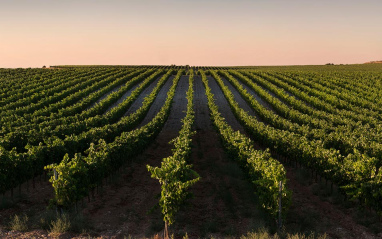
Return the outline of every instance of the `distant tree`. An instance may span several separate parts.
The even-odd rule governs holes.
[[[45,64],[42,68],[46,68]]]

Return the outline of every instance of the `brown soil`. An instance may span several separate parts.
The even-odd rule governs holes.
[[[135,158],[132,163],[127,165],[122,172],[121,179],[117,183],[106,188],[104,192],[88,205],[83,211],[85,216],[91,218],[91,223],[96,229],[98,233],[104,236],[112,236],[133,235],[139,237],[143,237],[158,232],[154,230],[157,223],[162,226],[160,215],[158,210],[151,214],[147,214],[158,202],[157,195],[160,195],[160,186],[157,180],[151,178],[149,173],[146,168],[147,164],[159,167],[162,159],[171,155],[173,146],[168,142],[177,136],[182,124],[180,120],[185,116],[187,101],[185,97],[188,86],[188,77],[182,77],[179,82],[174,99],[169,118],[162,130],[153,143],[140,155]],[[154,111],[160,110],[161,105],[154,104]],[[162,93],[166,94],[167,90]],[[163,227],[156,227],[161,229]]]
[[[137,111],[142,105],[145,97],[149,95],[156,86],[158,84],[160,77],[153,82],[145,89],[142,92],[129,108],[125,114],[125,116],[127,116]],[[172,82],[173,78],[171,75],[167,80],[166,82]],[[170,85],[170,83],[167,83],[167,85]]]
[[[278,96],[272,91],[265,87],[260,85],[261,84],[258,84],[260,87],[273,97],[279,100],[285,104],[289,106],[290,106],[289,103],[286,102]],[[294,94],[290,94],[292,93],[286,91],[287,90],[284,90],[285,92],[286,93],[290,95],[291,96]],[[258,75],[258,77],[262,78],[263,80],[264,78]],[[279,88],[279,87],[275,85],[275,86]]]
[[[262,212],[258,210],[252,186],[246,179],[242,170],[233,159],[230,159],[224,150],[218,135],[215,130],[210,119],[206,96],[204,87],[200,77],[195,75],[195,127],[196,133],[193,139],[193,148],[191,158],[192,167],[200,174],[201,179],[191,190],[194,196],[184,208],[179,213],[177,217],[176,225],[170,228],[176,237],[183,236],[186,231],[190,238],[197,238],[210,236],[214,236],[219,238],[231,235],[239,235],[266,224],[263,218]]]
[[[111,94],[117,91],[123,86],[126,84],[124,82],[124,84],[117,86],[110,91],[101,96],[97,101],[93,103],[89,106],[88,106],[86,110],[87,110],[93,107],[100,102],[106,98]]]
[[[286,89],[287,88],[280,87],[274,84],[277,88],[281,89],[290,96],[293,96],[296,100],[300,101],[306,105],[307,106],[311,108],[314,108],[310,103],[300,98],[299,96],[295,95]],[[274,74],[269,73],[267,74],[272,75],[276,77],[277,79],[277,75],[278,76],[291,79],[294,80],[292,77],[284,76],[279,73],[272,73]],[[281,99],[280,99],[283,103],[287,104],[286,102]]]
[[[254,110],[252,108],[243,98],[240,94],[238,90],[226,79],[223,77],[221,77],[222,80],[225,85],[227,86],[234,96],[235,101],[239,104],[240,108],[244,109],[249,115],[254,116],[255,116],[257,120],[261,121],[261,120]]]
[[[152,118],[158,113],[160,109],[163,105],[167,97],[167,93],[171,87],[173,83],[173,81],[171,80],[167,80],[166,82],[160,90],[157,95],[157,96],[149,110],[146,116],[143,120],[139,125],[138,127],[140,127],[146,124],[151,121]],[[173,79],[173,77],[170,78]],[[181,82],[177,83],[180,84],[180,83]]]
[[[289,213],[287,225],[291,228],[301,229],[301,224],[306,224],[306,227],[313,223],[317,233],[318,232],[325,233],[332,238],[382,238],[381,234],[378,236],[370,232],[368,228],[359,224],[355,221],[354,210],[357,210],[353,207],[346,209],[341,201],[339,204],[334,204],[332,196],[321,197],[315,193],[319,185],[312,178],[310,183],[301,184],[297,178],[299,173],[297,169],[290,166],[286,166],[288,182],[287,186],[292,192],[292,204]]]
[[[236,131],[238,130],[242,133],[246,132],[245,131],[241,124],[238,121],[232,111],[229,105],[229,104],[220,88],[215,79],[210,76],[207,76],[208,82],[209,82],[209,86],[211,89],[211,93],[215,95],[214,96],[215,102],[218,107],[219,111],[221,114],[232,128]]]
[[[272,106],[260,97],[252,88],[248,86],[238,79],[237,79],[247,91],[249,93],[264,107],[269,110],[275,112]],[[257,86],[261,87],[260,85]]]
[[[10,191],[5,194],[1,202],[4,209],[0,209],[0,237],[2,238],[6,237],[7,226],[9,225],[10,217],[14,215],[26,215],[33,220],[35,215],[44,212],[48,205],[49,205],[49,201],[54,195],[53,189],[50,182],[44,179],[36,178],[35,183],[35,188],[33,188],[33,184],[31,179],[28,183],[24,183],[21,188],[21,195],[18,189],[14,190],[13,200]],[[13,236],[9,238],[19,238],[19,236]],[[29,189],[27,189],[29,184]],[[16,233],[16,235],[21,235]]]
[[[131,95],[131,93],[141,84],[139,83],[136,84],[127,91],[125,93],[121,98],[120,96],[120,99],[110,106],[109,107],[105,112],[106,113],[116,106],[124,101],[127,97]],[[150,83],[153,84],[153,83],[154,82]],[[157,80],[160,78],[156,79]]]

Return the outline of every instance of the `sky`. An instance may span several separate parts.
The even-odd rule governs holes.
[[[375,60],[382,60],[382,0],[376,0],[218,0],[64,0],[0,0],[0,68],[29,67],[38,67],[54,65],[165,65],[220,66],[253,65],[306,65],[332,63],[339,64],[347,64],[362,63]]]

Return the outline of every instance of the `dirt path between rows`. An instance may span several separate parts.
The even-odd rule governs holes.
[[[152,179],[146,168],[147,164],[154,166],[160,166],[161,160],[166,157],[171,156],[173,146],[168,142],[177,136],[182,126],[181,119],[184,118],[187,105],[186,92],[188,88],[188,77],[182,76],[177,87],[169,117],[162,130],[157,137],[142,154],[138,155],[131,164],[127,165],[123,171],[121,178],[117,184],[107,187],[101,196],[97,196],[95,200],[89,204],[83,212],[85,216],[92,218],[91,223],[96,229],[99,234],[105,236],[113,236],[132,235],[138,237],[143,237],[149,235],[153,235],[162,229],[164,225],[161,218],[160,211],[156,210],[150,214],[147,213],[157,204],[158,200],[157,196],[160,192],[160,185],[156,179]],[[166,98],[159,98],[163,106],[163,104]],[[164,90],[162,96],[166,95],[167,91]],[[158,103],[155,107],[162,107]],[[167,81],[172,84],[172,80]]]
[[[125,81],[124,83],[120,85],[115,87],[110,91],[101,96],[97,101],[93,103],[85,109],[87,110],[94,107],[97,104],[106,98],[111,94],[117,91],[127,83]]]
[[[276,78],[281,77],[286,77],[281,74],[271,73],[267,73],[267,74]],[[293,94],[285,89],[284,88],[284,92],[288,94],[288,95],[293,97],[298,100],[299,100],[298,97]],[[281,87],[276,86],[279,88]]]
[[[145,97],[149,95],[156,86],[158,84],[160,77],[153,82],[145,89],[144,89],[138,97],[133,103],[127,111],[124,116],[127,116],[137,111],[142,105]],[[168,81],[172,82],[174,77],[170,76],[167,80],[166,82]]]
[[[290,104],[282,99],[278,96],[271,90],[257,83],[256,84],[258,85],[263,89],[269,94],[273,97],[279,100],[286,105],[290,107]],[[269,82],[270,84],[275,86],[277,88],[281,88],[276,85],[275,85],[271,82],[270,82],[265,78],[259,75],[256,75],[260,78],[264,80]],[[287,92],[284,88],[285,93],[286,93],[292,96],[293,95],[289,92]]]
[[[240,108],[241,108],[246,111],[249,115],[254,116],[255,116],[258,121],[262,121],[261,120],[257,114],[252,108],[243,98],[238,91],[226,78],[222,77],[221,78],[222,80],[225,85],[227,86],[234,96],[235,101],[239,104]]]
[[[140,127],[150,122],[153,117],[158,113],[160,109],[163,105],[167,97],[167,93],[173,84],[173,77],[171,77],[172,80],[167,80],[158,93],[157,96],[154,101],[145,117],[142,121],[138,126],[139,127]],[[181,82],[177,83],[180,84],[180,83]]]
[[[271,111],[274,113],[275,113],[275,111],[271,105],[260,97],[253,89],[245,84],[239,79],[235,77],[243,87],[243,88],[247,90],[247,92],[251,94],[262,106]],[[262,87],[254,82],[257,85],[262,88]],[[247,77],[247,78],[251,79],[248,77]]]
[[[9,225],[10,217],[14,215],[27,215],[31,220],[38,221],[38,215],[45,211],[49,204],[49,200],[54,197],[54,192],[51,183],[46,180],[40,180],[36,178],[35,184],[35,188],[32,187],[32,179],[29,183],[29,192],[27,192],[27,183],[24,183],[21,188],[21,195],[19,194],[18,189],[15,189],[13,201],[11,198],[10,192],[6,192],[5,197],[1,197],[0,222],[0,237],[2,238],[7,236],[2,232],[7,230],[7,226]]]
[[[207,76],[208,82],[211,89],[211,93],[215,94],[214,95],[215,102],[218,107],[219,111],[223,117],[224,117],[227,122],[235,131],[239,130],[241,133],[245,133],[244,129],[238,121],[232,111],[227,100],[226,99],[223,93],[218,84],[213,77],[209,76]]]
[[[326,233],[333,238],[382,238],[382,234],[376,235],[370,232],[370,230],[364,226],[357,223],[354,217],[354,213],[357,209],[353,207],[347,208],[343,208],[343,202],[335,204],[329,201],[333,199],[333,195],[324,197],[320,196],[317,192],[319,184],[314,182],[307,183],[301,184],[298,179],[300,173],[297,169],[290,166],[285,166],[287,171],[287,176],[288,180],[287,187],[293,192],[292,201],[292,205],[288,214],[289,220],[287,225],[292,228],[297,227],[299,230],[302,227],[313,227],[317,232]]]
[[[265,226],[265,222],[262,218],[261,212],[257,209],[257,205],[254,198],[252,185],[246,179],[241,168],[226,154],[217,133],[214,128],[210,119],[209,111],[204,87],[200,76],[194,76],[195,80],[194,84],[195,104],[194,108],[195,112],[195,127],[196,133],[193,138],[193,148],[191,156],[191,162],[195,171],[201,176],[201,180],[193,186],[191,190],[194,196],[184,208],[179,213],[176,219],[176,224],[172,227],[170,227],[171,233],[174,233],[176,238],[180,238],[187,231],[189,238],[197,238],[210,236],[214,236],[220,238],[231,235],[240,235],[259,227]]]
[[[117,100],[119,101],[117,101],[113,104],[106,110],[104,114],[105,114],[115,107],[119,104],[123,102],[127,97],[131,95],[131,93],[143,82],[139,82],[136,84],[131,88],[123,94],[124,95]],[[157,80],[160,78],[155,79]]]
[[[302,102],[307,106],[314,109],[316,108],[313,106],[308,102],[302,99],[296,95],[289,91],[284,87],[281,87],[271,82],[269,82],[279,88],[283,89],[285,93],[286,93],[291,96],[292,96],[297,100]],[[278,79],[281,80],[283,80],[278,78],[278,77],[282,77],[280,78],[284,77],[279,75],[273,74],[269,74],[269,75],[273,76]],[[293,86],[288,83],[289,82],[284,82],[291,86]],[[291,79],[293,80],[292,77]],[[283,102],[285,103],[284,100]]]

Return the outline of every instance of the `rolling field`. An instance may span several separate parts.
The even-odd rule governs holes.
[[[382,64],[359,65],[244,67],[132,66],[58,66],[45,69],[0,69],[0,194],[0,236],[9,238],[59,236],[63,238],[80,237],[152,237],[157,234],[163,235],[164,228],[163,215],[170,225],[169,232],[179,238],[187,234],[191,238],[218,237],[239,237],[253,231],[263,236],[277,233],[283,238],[298,234],[297,239],[315,233],[312,237],[347,238],[382,238]]]

